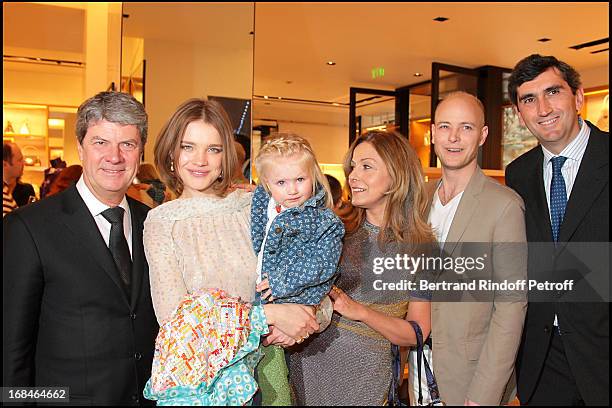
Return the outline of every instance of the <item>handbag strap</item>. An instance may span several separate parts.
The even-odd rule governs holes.
[[[425,372],[427,380],[428,388],[431,398],[431,406],[441,402],[436,380],[432,370],[427,360],[424,355],[424,342],[421,327],[414,321],[409,321],[415,332],[417,343],[417,371],[419,387],[418,400],[418,405],[422,405],[423,395],[422,396],[421,375],[421,369],[423,362],[425,367]],[[428,337],[425,343],[431,347],[431,337]]]
[[[400,350],[399,346],[392,344],[393,367],[392,368],[392,380],[389,391],[387,399],[387,404],[390,406],[401,406],[399,394],[399,389],[401,381],[401,359]]]

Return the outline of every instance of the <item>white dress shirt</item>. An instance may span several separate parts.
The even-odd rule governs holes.
[[[590,129],[584,120],[579,119],[581,127],[579,132],[575,139],[562,150],[558,156],[568,157],[561,169],[566,188],[566,197],[569,202],[572,189],[582,160],[587,147],[590,133]],[[542,145],[543,157],[543,176],[547,202],[550,216],[550,193],[552,177],[552,158],[557,157]],[[556,313],[553,324],[558,327],[558,321]]]
[[[82,175],[76,184],[77,190],[92,215],[101,234],[105,242],[107,247],[109,246],[111,223],[107,221],[101,213],[110,207],[98,200],[90,190],[84,181],[84,179]],[[124,232],[131,255],[132,255],[132,239],[131,214],[125,195],[119,206],[125,210],[123,222],[124,224]]]
[[[590,129],[586,123],[581,120],[581,128],[576,138],[562,150],[558,156],[568,157],[561,169],[562,174],[565,182],[568,201],[583,157],[588,143],[590,133]],[[543,156],[543,172],[544,184],[549,211],[550,214],[550,187],[552,179],[552,158],[557,156],[542,146]]]

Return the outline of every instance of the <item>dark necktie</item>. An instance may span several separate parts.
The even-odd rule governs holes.
[[[129,299],[130,293],[132,263],[128,245],[124,234],[123,221],[124,209],[118,206],[113,208],[109,208],[101,213],[106,220],[111,223],[111,228],[109,244],[109,248],[119,272],[119,275],[124,286]]]
[[[560,227],[563,220],[567,202],[567,196],[564,178],[561,172],[561,169],[568,157],[558,156],[551,159],[553,170],[550,191],[550,201],[551,221],[552,233],[554,242],[558,242]]]

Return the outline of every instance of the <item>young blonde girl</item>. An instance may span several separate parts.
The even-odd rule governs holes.
[[[318,316],[321,332],[328,324],[332,314],[331,302],[326,297],[336,276],[337,266],[341,252],[344,233],[343,222],[334,214],[332,197],[327,180],[320,169],[310,144],[302,137],[291,134],[279,134],[264,144],[255,160],[255,166],[261,181],[254,194],[251,209],[251,236],[255,252],[258,256],[258,298],[264,303],[297,303],[314,306],[319,311]],[[262,392],[262,405],[287,405],[291,403],[284,352],[279,346],[266,347],[264,360],[258,365],[259,381]],[[325,298],[324,307],[318,307]]]

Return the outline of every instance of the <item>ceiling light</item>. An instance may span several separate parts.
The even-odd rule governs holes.
[[[416,77],[420,77],[424,75],[423,74],[418,72],[414,73],[415,78]]]
[[[432,20],[434,21],[440,22],[444,22],[448,20],[449,20],[449,18],[443,17],[437,17]]]
[[[543,42],[547,42],[552,40],[549,38],[543,37],[545,38],[541,38],[536,41]]]
[[[335,103],[334,101],[333,105],[335,106],[339,106],[339,103]]]
[[[330,66],[335,66],[336,64],[336,62],[332,61],[328,61],[326,64]]]
[[[268,99],[269,97],[268,96],[264,96],[264,99]]]

